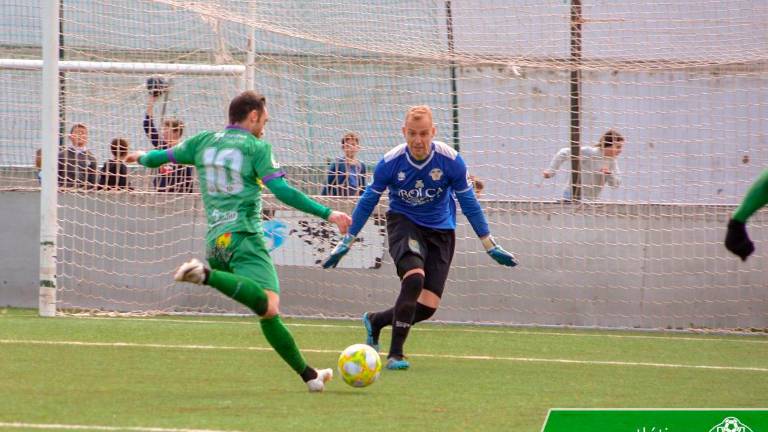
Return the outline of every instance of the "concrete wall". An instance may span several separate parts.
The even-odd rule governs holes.
[[[459,221],[457,251],[438,320],[525,324],[660,328],[712,327],[717,328],[768,327],[768,274],[765,265],[768,236],[768,213],[758,213],[750,222],[750,231],[759,251],[744,264],[723,249],[724,226],[733,207],[610,204],[576,205],[547,202],[484,201],[496,240],[518,255],[521,265],[513,269],[501,268],[487,257],[461,215]],[[217,312],[247,312],[210,288],[172,284],[171,272],[190,256],[202,256],[205,227],[199,197],[168,194],[116,193],[68,194],[60,194],[59,280],[61,307],[135,311],[139,310]],[[399,286],[390,258],[385,254],[381,268],[324,270],[315,267],[279,266],[284,314],[354,317],[366,310],[388,307],[394,301]],[[0,192],[0,216],[8,227],[0,232],[0,305],[36,307],[38,253],[37,248],[38,192]],[[352,203],[346,201],[335,206],[348,209]],[[294,253],[312,253],[307,248]]]
[[[3,227],[0,231],[0,305],[8,305],[22,307],[38,307],[39,267],[39,249],[40,203],[39,192],[2,192],[0,196],[0,218],[3,222]]]

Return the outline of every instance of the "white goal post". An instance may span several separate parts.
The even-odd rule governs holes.
[[[41,316],[55,316],[57,311],[56,280],[56,255],[58,227],[58,201],[56,173],[57,156],[59,145],[59,129],[57,125],[60,119],[59,96],[59,82],[60,72],[100,73],[120,72],[151,74],[174,74],[220,76],[240,76],[242,89],[252,88],[253,79],[246,77],[247,67],[241,65],[179,64],[135,62],[59,61],[60,42],[58,29],[60,20],[60,0],[41,1],[41,12],[43,28],[42,59],[0,59],[0,70],[42,70],[42,107],[41,124],[43,172],[51,175],[41,176],[40,267],[39,312]]]

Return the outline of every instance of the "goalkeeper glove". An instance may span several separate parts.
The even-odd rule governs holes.
[[[753,253],[755,249],[753,243],[750,239],[746,230],[745,223],[732,219],[730,219],[725,240],[725,245],[727,249],[742,259],[742,261],[746,261],[747,257]]]
[[[493,238],[489,235],[481,239],[487,253],[498,263],[505,266],[513,267],[517,265],[517,262],[513,254],[503,249],[501,246],[497,245]]]
[[[322,267],[327,269],[328,268],[335,268],[339,262],[348,252],[350,248],[356,239],[355,235],[347,234],[342,237],[341,243],[340,241],[333,250],[328,258],[323,262]]]

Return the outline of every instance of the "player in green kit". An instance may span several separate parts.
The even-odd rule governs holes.
[[[261,139],[268,118],[265,97],[252,91],[246,91],[233,99],[229,107],[229,126],[221,132],[201,132],[171,149],[131,153],[125,162],[138,162],[144,166],[154,168],[166,163],[193,165],[197,168],[201,191],[207,215],[208,229],[206,238],[209,269],[195,258],[179,267],[174,276],[177,281],[209,285],[251,309],[261,317],[260,324],[266,339],[286,363],[301,376],[311,392],[323,391],[325,383],[333,377],[332,369],[314,369],[307,364],[288,329],[284,325],[279,314],[279,284],[276,271],[264,241],[261,213],[261,191],[265,185],[281,201],[299,210],[322,218],[337,225],[341,233],[346,233],[351,220],[347,214],[334,211],[316,202],[286,183],[284,173],[274,159],[270,143]]]

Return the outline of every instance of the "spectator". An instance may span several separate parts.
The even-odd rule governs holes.
[[[353,132],[345,133],[341,141],[344,156],[338,158],[329,166],[326,184],[322,191],[322,195],[337,196],[358,196],[363,192],[366,186],[366,167],[357,158],[357,154],[360,150],[359,135]]]
[[[599,143],[594,146],[581,146],[579,158],[581,174],[581,199],[585,201],[593,201],[598,199],[603,188],[606,184],[612,187],[618,187],[620,183],[620,172],[616,160],[623,150],[624,138],[617,132],[609,129],[600,139]],[[569,146],[560,150],[552,160],[549,168],[543,171],[543,178],[552,178],[563,163],[571,159],[571,150]],[[572,200],[572,187],[570,184],[563,194],[566,200]]]
[[[484,189],[484,182],[474,175],[469,175],[469,179],[473,187],[476,198],[480,198],[481,195]]]
[[[68,188],[79,188],[90,189],[96,186],[97,178],[97,160],[87,147],[88,141],[88,130],[87,126],[81,123],[73,125],[68,136],[71,144],[59,152],[58,157],[58,186]]]
[[[36,149],[35,154],[35,160],[36,176],[38,180],[38,183],[41,184],[42,179],[41,175],[42,167],[42,149]]]
[[[100,189],[107,190],[130,190],[132,189],[128,180],[128,172],[127,167],[123,161],[128,152],[129,145],[126,139],[120,138],[116,138],[111,141],[110,148],[113,158],[105,162],[101,169],[98,183]]]
[[[155,101],[163,94],[157,90],[150,90],[146,114],[143,123],[144,130],[152,145],[157,149],[170,149],[179,143],[184,131],[184,124],[180,119],[170,118],[162,120],[162,129],[159,134],[154,123],[153,114]],[[193,193],[194,171],[193,166],[184,166],[176,164],[166,164],[159,168],[158,174],[153,181],[155,189],[162,192]]]

